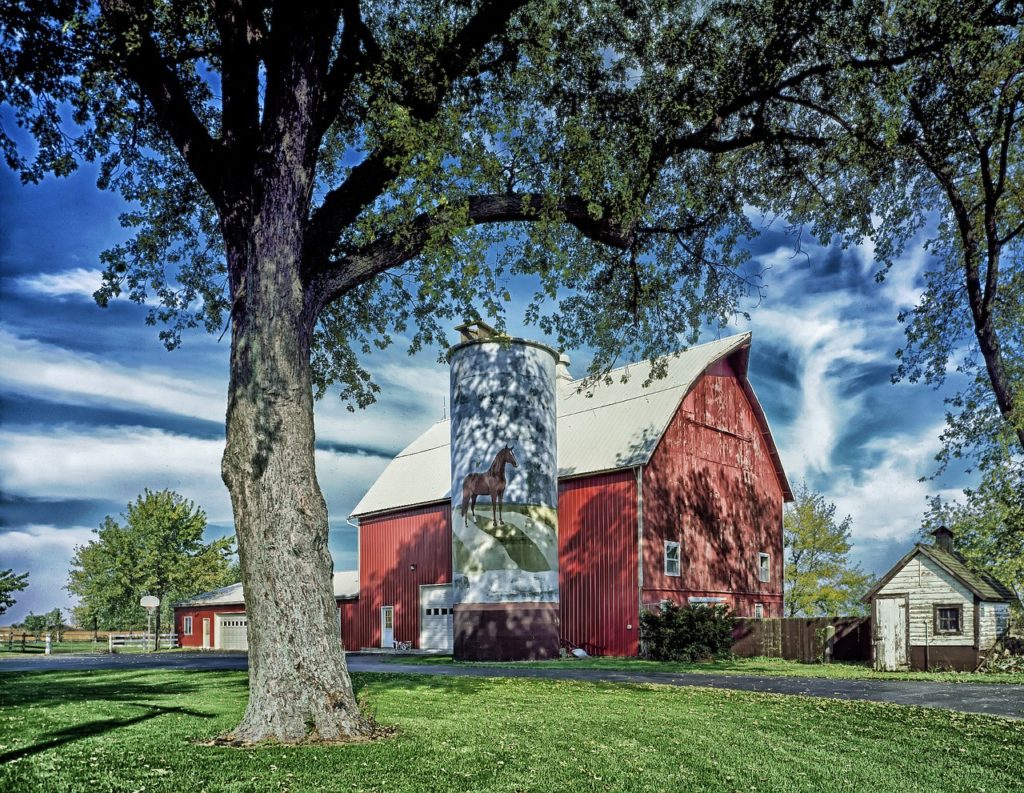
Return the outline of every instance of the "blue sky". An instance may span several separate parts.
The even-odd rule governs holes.
[[[99,284],[99,252],[125,237],[117,222],[120,199],[96,189],[90,170],[26,188],[7,170],[0,170],[0,567],[30,572],[30,586],[0,622],[74,603],[63,588],[74,546],[88,542],[105,515],[117,515],[144,489],[174,489],[207,511],[210,538],[232,532],[230,504],[219,474],[227,377],[228,342],[196,330],[175,353],[165,351],[154,328],[144,324],[145,309],[122,300],[100,310],[90,296]],[[793,241],[778,230],[768,230],[750,246],[758,263],[767,267],[765,298],[751,309],[751,322],[740,320],[725,332],[753,330],[750,378],[768,416],[791,483],[805,480],[853,518],[854,556],[868,570],[880,574],[913,543],[928,494],[955,497],[968,480],[955,471],[940,481],[918,482],[933,469],[943,417],[942,391],[888,381],[903,334],[895,316],[916,302],[927,257],[919,247],[912,248],[883,284],[876,284],[870,246],[846,250],[803,242],[804,254],[793,256]],[[378,404],[352,415],[330,395],[316,406],[318,475],[331,513],[331,546],[337,570],[355,568],[355,531],[344,519],[389,458],[440,417],[449,384],[435,349],[409,358],[400,343],[368,362],[383,391]],[[536,329],[517,325],[518,300],[510,309],[512,332],[546,341]],[[571,352],[578,373],[587,362],[586,350]]]

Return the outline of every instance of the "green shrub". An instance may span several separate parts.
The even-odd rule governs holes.
[[[725,605],[712,605],[681,606],[665,601],[658,610],[645,610],[640,617],[641,636],[644,656],[654,660],[671,661],[693,661],[724,658],[731,654],[735,618]]]

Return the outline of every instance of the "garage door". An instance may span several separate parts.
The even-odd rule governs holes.
[[[246,651],[248,647],[247,640],[247,619],[245,615],[233,614],[229,615],[218,615],[217,633],[218,639],[218,648],[225,650],[241,650]]]
[[[453,648],[453,631],[452,592],[451,585],[420,586],[420,638],[419,645],[421,649],[432,649],[451,652]]]

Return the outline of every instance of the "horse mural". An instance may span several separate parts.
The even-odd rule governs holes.
[[[511,446],[505,446],[496,456],[486,472],[467,474],[463,480],[462,491],[461,513],[464,520],[464,525],[468,524],[468,514],[470,510],[476,518],[475,505],[479,495],[489,495],[492,507],[492,519],[496,525],[504,525],[502,512],[503,494],[506,486],[505,465],[510,464],[514,467],[519,467]]]

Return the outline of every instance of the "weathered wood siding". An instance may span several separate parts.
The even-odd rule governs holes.
[[[904,594],[909,596],[910,645],[950,646],[975,645],[974,618],[974,598],[972,593],[940,567],[919,552],[878,592],[877,596]],[[962,605],[962,633],[954,635],[934,633],[934,605]]]
[[[1009,603],[1000,603],[984,602],[980,604],[979,623],[979,646],[981,650],[986,651],[1001,637],[1001,633],[1005,632],[1008,626],[1009,612]]]
[[[723,597],[739,616],[754,616],[754,603],[764,604],[764,617],[781,617],[783,574],[782,513],[783,491],[755,414],[731,365],[723,360],[710,369],[684,399],[643,474],[643,603],[650,606],[664,599],[686,604],[688,597]],[[669,576],[664,573],[664,541],[680,541],[681,576]],[[762,551],[770,555],[770,581],[759,581],[759,555]]]

